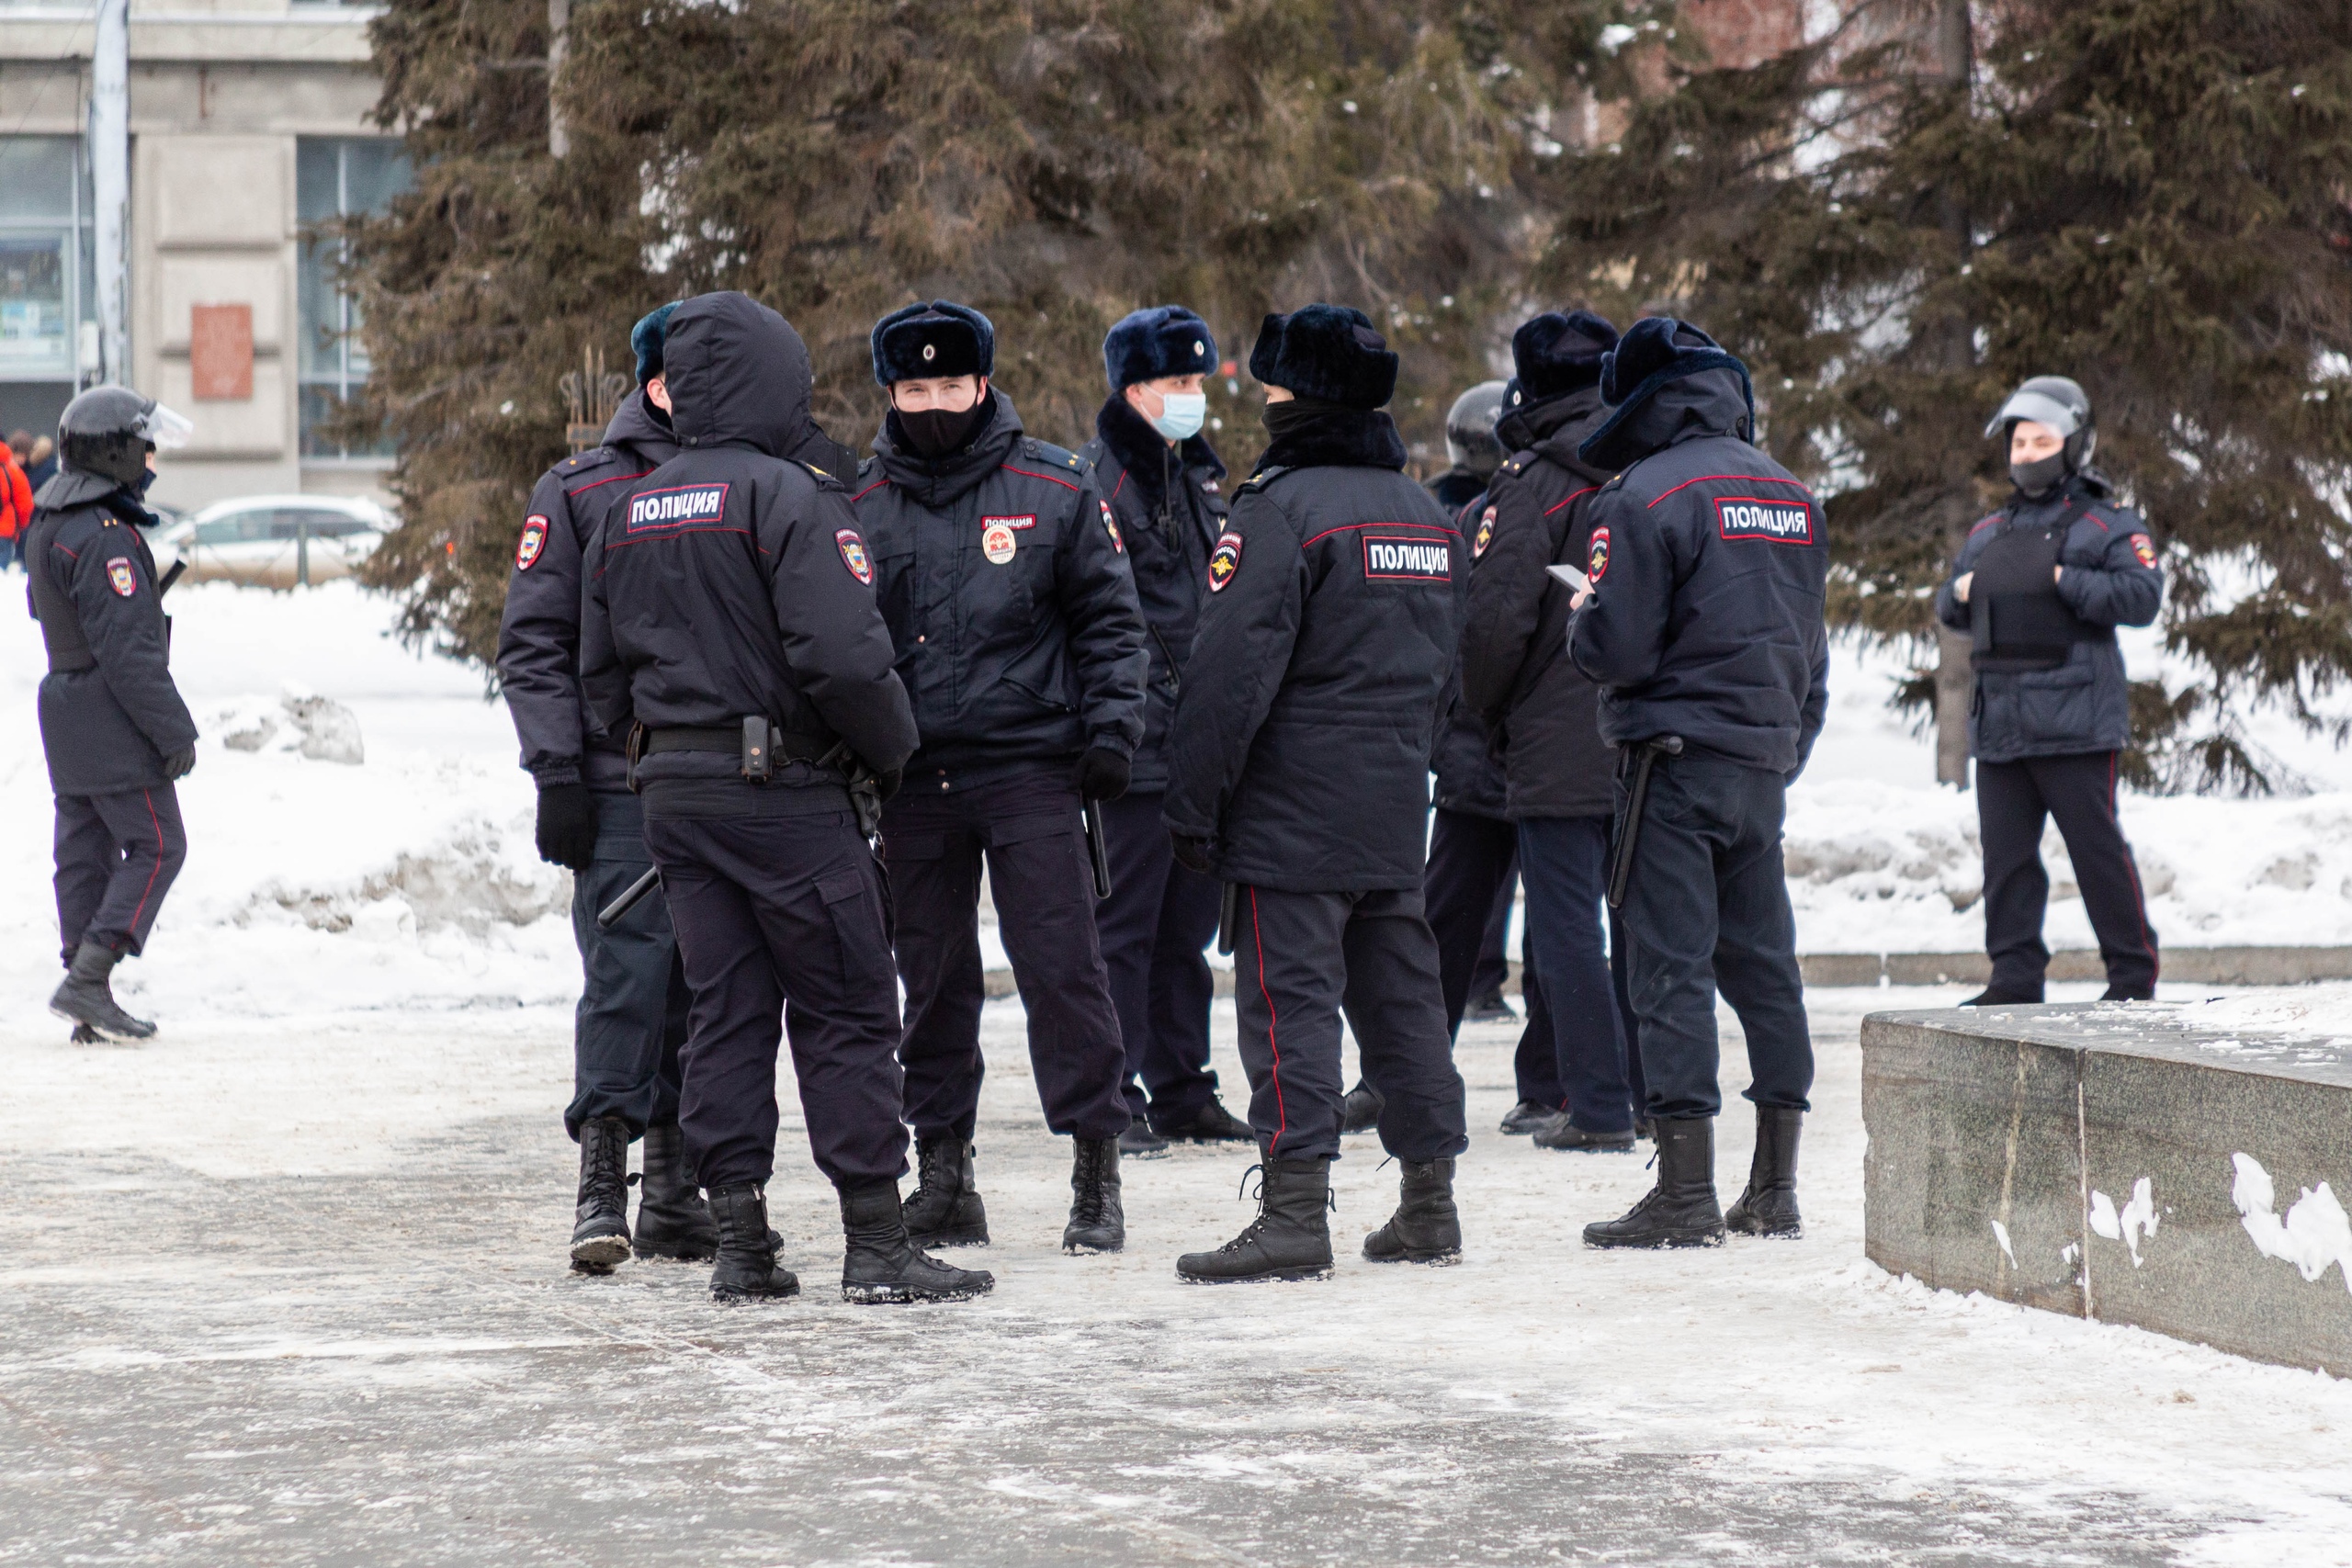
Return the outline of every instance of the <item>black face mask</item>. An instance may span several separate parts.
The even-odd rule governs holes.
[[[1280,402],[1269,402],[1264,408],[1262,418],[1271,436],[1278,440],[1332,413],[1361,413],[1343,405],[1318,399],[1295,398]]]
[[[2063,450],[2047,457],[2026,463],[2012,462],[2009,469],[2013,483],[2021,493],[2030,498],[2037,498],[2051,491],[2063,480],[2066,472],[2065,456]]]
[[[966,411],[952,411],[936,408],[913,412],[893,409],[888,416],[907,446],[923,459],[935,460],[962,449],[992,411],[992,390]]]
[[[142,500],[158,478],[158,472],[151,468],[142,471],[131,487],[135,494]]]

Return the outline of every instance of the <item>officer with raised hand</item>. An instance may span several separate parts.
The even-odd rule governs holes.
[[[2139,513],[2117,502],[2114,484],[2089,465],[2098,436],[2090,400],[2074,380],[2050,375],[2025,380],[1995,415],[1984,434],[2007,439],[2013,494],[2007,505],[1974,526],[1936,604],[1944,624],[1972,634],[1975,692],[1969,716],[1984,860],[1986,943],[1994,965],[1988,987],[1964,1005],[2041,1002],[2049,953],[2041,937],[2050,882],[2039,853],[2045,820],[2054,817],[2065,842],[2109,976],[2106,1001],[2152,998],[2160,960],[2134,859],[2116,817],[2117,755],[2130,741],[2129,683],[2114,628],[2150,625],[2161,606],[2163,581],[2153,540]]]
[[[40,621],[49,665],[38,693],[38,716],[55,806],[55,891],[66,976],[50,999],[51,1011],[75,1023],[75,1043],[151,1038],[157,1027],[123,1010],[111,992],[110,976],[125,953],[140,954],[187,852],[175,783],[195,767],[198,730],[168,670],[170,631],[152,553],[140,529],[157,523],[141,502],[154,477],[154,452],[184,446],[193,428],[186,418],[127,388],[107,385],[85,391],[67,405],[60,419],[61,467],[40,489],[23,543],[31,613]]]
[[[917,1250],[906,1235],[897,1181],[906,1168],[896,1003],[881,875],[868,843],[859,795],[888,795],[917,737],[872,591],[872,563],[837,478],[784,456],[804,431],[812,383],[807,349],[784,318],[737,292],[691,298],[668,319],[662,377],[679,453],[631,486],[627,504],[582,559],[582,682],[603,728],[624,737],[692,998],[679,1101],[686,1154],[720,1233],[711,1292],[719,1303],[797,1294],[798,1280],[779,1263],[764,1202],[777,1129],[775,1061],[786,1013],[805,1120],[817,1165],[837,1188],[845,1237],[843,1297],[860,1303],[956,1299],[990,1289],[989,1275],[950,1269]]]
[[[1463,1082],[1453,1065],[1435,942],[1422,910],[1430,743],[1459,637],[1467,555],[1445,512],[1403,471],[1407,450],[1387,413],[1399,362],[1361,310],[1318,303],[1263,321],[1250,367],[1267,390],[1268,446],[1209,558],[1206,605],[1175,719],[1166,820],[1184,863],[1232,885],[1239,1047],[1253,1087],[1250,1118],[1263,1148],[1260,1215],[1224,1247],[1181,1258],[1179,1277],[1198,1282],[1318,1277],[1330,1271],[1329,1164],[1340,1152],[1340,1015],[1355,1034],[1369,1078],[1381,1089],[1380,1139],[1402,1165],[1400,1206],[1363,1245],[1373,1261],[1451,1262],[1461,1251],[1453,1162],[1466,1144]]]
[[[1073,1137],[1072,1201],[1062,1243],[1069,1252],[1117,1251],[1125,1243],[1118,1141],[1133,1122],[1125,1089],[1126,1055],[1100,949],[1081,803],[1122,796],[1144,728],[1147,635],[1122,531],[1082,458],[1026,435],[1011,400],[990,384],[995,332],[980,311],[945,300],[910,304],[879,321],[870,335],[874,373],[891,404],[854,498],[921,743],[882,824],[907,1004],[905,1114],[917,1132],[921,1186],[907,1206],[910,1229],[927,1246],[989,1240],[972,1145],[984,1066],[978,1032],[985,990],[977,922],[979,874],[984,859],[1005,949],[1026,1010],[1031,1062],[1049,1131]]]
[[[1227,470],[1205,435],[1204,376],[1218,365],[1216,344],[1204,321],[1182,306],[1162,305],[1132,311],[1111,329],[1102,346],[1110,393],[1095,418],[1096,438],[1080,450],[1124,537],[1149,641],[1144,738],[1132,757],[1129,789],[1102,806],[1112,892],[1095,910],[1102,956],[1125,1045],[1125,1093],[1134,1120],[1121,1140],[1123,1158],[1164,1155],[1170,1142],[1250,1141],[1255,1134],[1220,1103],[1210,1062],[1213,978],[1204,950],[1216,935],[1221,894],[1217,883],[1175,863],[1161,817],[1169,770],[1168,734],[1198,620],[1208,558],[1227,515],[1220,483]]]
[[[1588,1246],[1617,1247],[1720,1245],[1727,1225],[1748,1235],[1795,1236],[1802,1227],[1793,1189],[1798,1135],[1815,1069],[1781,848],[1786,787],[1801,771],[1826,717],[1827,651],[1823,613],[1828,555],[1818,506],[1805,487],[1754,445],[1754,405],[1747,368],[1697,328],[1668,316],[1639,321],[1602,360],[1600,390],[1611,412],[1576,450],[1582,466],[1616,474],[1591,499],[1586,567],[1591,584],[1573,600],[1566,645],[1577,670],[1600,687],[1600,732],[1621,751],[1611,898],[1622,897],[1631,995],[1657,1147],[1656,1187],[1622,1218],[1585,1227]],[[1716,986],[1742,1021],[1758,1124],[1748,1188],[1726,1216],[1713,1189],[1713,1121],[1719,1111]]]

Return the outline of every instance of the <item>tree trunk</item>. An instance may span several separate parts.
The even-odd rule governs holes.
[[[1936,741],[1936,775],[1938,783],[1966,790],[1970,785],[1967,717],[1974,689],[1969,636],[1939,625],[1939,657],[1935,686]]]
[[[1936,682],[1936,781],[1965,791],[1970,785],[1967,732],[1968,709],[1974,693],[1969,637],[1939,625],[1939,657]],[[1969,0],[1935,0],[1934,42],[1937,71],[1965,107],[1973,73],[1973,36]],[[1938,198],[1939,224],[1964,265],[1973,243],[1968,214],[1957,190],[1948,186]],[[1973,324],[1956,315],[1945,323],[1943,350],[1946,367],[1957,376],[1973,367],[1974,351]],[[1955,555],[1966,534],[1967,518],[1955,515],[1948,525],[1948,550]],[[1953,496],[1951,511],[1965,511],[1966,496]],[[1964,467],[1960,483],[1967,484]]]
[[[558,80],[565,57],[571,0],[548,0],[548,35],[547,52],[547,76],[548,95],[548,147],[552,156],[561,158],[568,152],[569,141],[568,131],[556,98]]]

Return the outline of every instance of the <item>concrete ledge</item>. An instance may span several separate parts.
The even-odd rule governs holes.
[[[2186,1030],[2162,1004],[2090,1005],[1874,1014],[1861,1027],[1867,1254],[1883,1267],[1934,1284],[2097,1320],[2125,1323],[2267,1361],[2352,1375],[2352,1232],[2332,1182],[2352,1182],[2352,1041],[2250,1041]]]

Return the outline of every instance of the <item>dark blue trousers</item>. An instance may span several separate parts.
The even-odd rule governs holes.
[[[55,795],[53,885],[59,915],[62,955],[68,965],[85,939],[122,953],[141,953],[164,898],[185,862],[187,840],[174,786],[164,784],[148,788],[97,795]]]
[[[836,1186],[897,1179],[906,1170],[907,1131],[899,1119],[903,1080],[896,1057],[899,1019],[880,872],[844,801],[844,809],[810,816],[647,819],[645,837],[662,874],[692,998],[678,1116],[690,1166],[704,1189],[769,1179],[779,1122],[775,1069],[780,1043],[788,1032],[814,1163]]]
[[[1161,814],[1164,793],[1135,791],[1102,806],[1113,892],[1094,908],[1102,959],[1125,1044],[1126,1101],[1133,1115],[1164,1130],[1191,1123],[1215,1097],[1218,1079],[1209,1067],[1214,978],[1204,950],[1216,938],[1222,885],[1177,863]]]
[[[597,930],[595,913],[635,882],[652,863],[645,842],[642,804],[628,792],[596,791],[597,838],[592,867],[575,876],[571,918],[583,971],[582,993],[575,1010],[575,1093],[565,1111],[565,1127],[576,1142],[584,1122],[613,1117],[624,1122],[633,1141],[650,1126],[676,1121],[678,1113],[681,1051],[687,1037],[689,994],[664,895],[659,889],[640,901],[610,932]]]
[[[1781,852],[1785,783],[1780,775],[1709,754],[1688,751],[1656,762],[1622,918],[1627,940],[1628,979],[1651,1115],[1661,1120],[1711,1117],[1721,1111],[1716,987],[1740,1018],[1753,1077],[1746,1096],[1759,1106],[1807,1110],[1814,1065]],[[1617,793],[1622,823],[1631,774],[1621,766]]]
[[[1567,1111],[1573,1124],[1589,1132],[1622,1132],[1632,1128],[1635,1111],[1626,1077],[1626,1045],[1611,983],[1602,916],[1611,821],[1602,817],[1527,818],[1518,822],[1521,874],[1526,888],[1528,944],[1554,1033],[1560,1099],[1553,1102]]]

